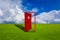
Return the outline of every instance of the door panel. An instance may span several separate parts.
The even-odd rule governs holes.
[[[25,29],[23,30],[28,31],[31,29],[31,13],[25,12]]]

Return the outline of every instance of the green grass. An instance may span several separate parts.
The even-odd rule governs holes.
[[[16,24],[0,24],[0,40],[60,40],[60,24],[36,24],[36,32],[32,32],[34,31],[34,26],[33,28],[34,25],[32,23],[32,30],[28,32],[25,32],[16,26],[14,25]],[[23,25],[22,23],[21,25]]]

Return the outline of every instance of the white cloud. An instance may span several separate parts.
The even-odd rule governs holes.
[[[17,5],[19,5],[21,8],[22,4],[21,6],[22,0],[0,0],[0,8],[5,9],[13,8]]]
[[[54,22],[60,22],[60,19],[54,19]]]
[[[9,22],[22,23],[24,22],[24,13],[22,9],[21,10],[22,4],[21,5],[22,1],[23,0],[14,0],[14,2],[11,0],[0,0],[0,23]],[[60,10],[54,10],[47,12],[43,12],[36,16],[36,22],[39,23],[49,23],[60,22]],[[33,12],[37,12],[38,10],[35,8],[34,7],[31,11]],[[32,17],[32,21],[34,22],[34,17]]]
[[[32,11],[33,12],[37,12],[39,10],[37,8],[33,8]]]
[[[2,21],[4,20],[0,19],[0,23],[4,22]]]
[[[9,10],[10,12],[10,16],[8,17],[6,17],[5,21],[9,21],[7,22],[12,21],[16,23],[21,23],[24,18],[24,14],[22,10],[18,7],[17,8],[17,5],[15,9],[11,9]]]
[[[0,16],[3,16],[3,13],[1,9],[0,10]]]
[[[60,10],[56,11],[58,10],[54,10],[47,12],[43,12],[36,16],[37,20],[36,18],[37,22],[38,23],[54,23],[59,21],[60,23]]]
[[[3,20],[8,22],[11,21],[12,18],[11,17],[7,17]]]
[[[18,23],[23,22],[24,17],[23,19],[24,15],[22,8],[21,10],[22,4],[22,0],[0,0],[0,17],[1,15],[0,19],[0,23],[8,22],[12,22],[12,21],[16,23]]]

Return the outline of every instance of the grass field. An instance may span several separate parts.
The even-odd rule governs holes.
[[[34,26],[32,23],[32,30],[28,32],[25,32],[14,24],[0,24],[0,40],[60,40],[60,24],[36,24],[36,32],[33,32],[34,28],[33,26]],[[23,25],[22,23],[21,25]]]

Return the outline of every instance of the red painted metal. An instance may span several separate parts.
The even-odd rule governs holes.
[[[30,30],[31,28],[31,23],[32,25],[31,18],[31,14],[29,12],[25,12],[25,26],[24,31],[26,32]]]
[[[32,13],[34,13],[34,32],[36,32],[36,12],[25,12],[24,16],[25,14],[24,18],[25,16],[25,26],[24,31],[26,32],[30,30],[31,29],[32,21],[31,23],[32,18],[30,17],[32,17]]]
[[[36,32],[36,13],[34,13],[34,32]]]

